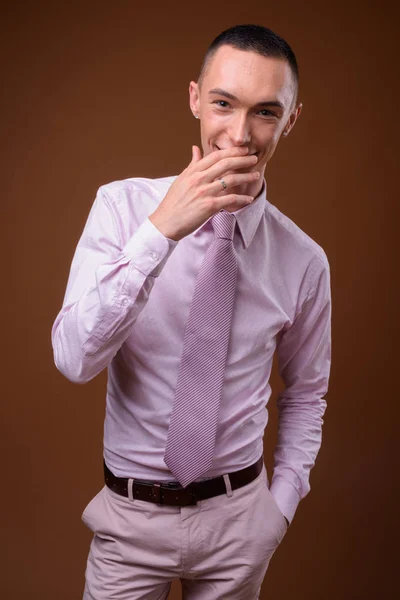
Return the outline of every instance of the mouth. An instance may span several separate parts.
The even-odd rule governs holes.
[[[249,156],[253,155],[258,156],[259,152],[254,152],[252,153],[248,153],[247,156]],[[216,144],[214,145],[217,150],[219,150],[224,149],[219,147]]]

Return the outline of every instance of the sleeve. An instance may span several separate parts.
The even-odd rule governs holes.
[[[62,307],[53,324],[51,335],[55,365],[62,374],[72,382],[83,384],[95,377],[108,365],[130,333],[138,316],[146,304],[155,281],[178,242],[165,237],[148,218],[143,221],[126,244],[122,247],[115,208],[102,186],[98,191],[73,257]]]
[[[319,272],[317,283],[309,293],[291,326],[282,332],[277,345],[278,370],[285,385],[284,391],[278,395],[277,403],[279,416],[277,442],[274,452],[274,467],[270,490],[283,515],[291,522],[298,504],[310,491],[309,476],[321,445],[323,418],[327,405],[324,397],[328,389],[331,361],[331,297],[329,264],[326,260],[323,270]]]

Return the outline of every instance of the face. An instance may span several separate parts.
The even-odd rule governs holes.
[[[294,106],[295,89],[290,66],[285,60],[265,57],[253,52],[240,50],[225,44],[218,49],[207,69],[200,89],[197,83],[192,81],[189,88],[190,104],[193,113],[200,117],[202,147],[204,156],[216,150],[239,146],[247,146],[250,154],[257,154],[259,160],[252,170],[259,170],[263,176],[267,163],[271,158],[282,135],[292,129],[301,111],[302,105]],[[262,176],[259,181],[243,186],[237,186],[240,190],[231,188],[231,193],[254,193],[254,187],[262,188]]]

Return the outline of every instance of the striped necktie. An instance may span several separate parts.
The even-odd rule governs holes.
[[[165,463],[178,481],[184,487],[199,478],[212,467],[219,413],[235,295],[237,268],[237,259],[233,241],[236,219],[234,215],[222,209],[212,217],[211,221],[214,231],[214,239],[207,250],[197,278],[184,335],[183,346],[164,459]]]

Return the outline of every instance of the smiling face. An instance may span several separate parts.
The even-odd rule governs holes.
[[[281,136],[292,128],[301,111],[302,105],[294,106],[296,88],[289,63],[283,59],[266,57],[252,51],[243,51],[229,45],[222,45],[216,52],[205,71],[201,89],[197,83],[192,81],[189,88],[190,104],[193,114],[200,116],[202,149],[205,156],[216,150],[240,146],[248,147],[250,154],[257,154],[259,161],[251,170],[258,170],[263,175],[267,164],[274,152]],[[255,190],[260,191],[262,184],[262,176],[259,181],[231,188],[230,193],[249,193],[253,195]]]

